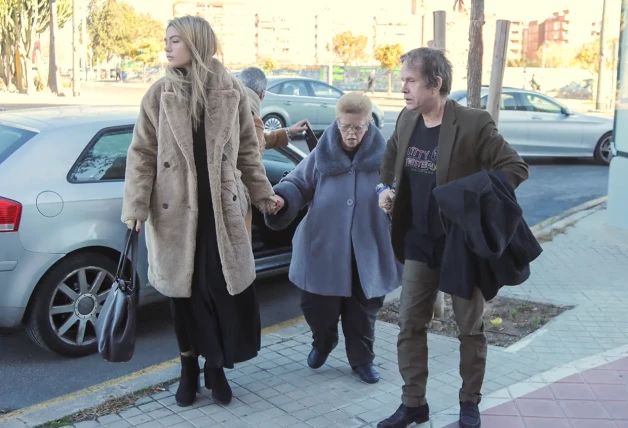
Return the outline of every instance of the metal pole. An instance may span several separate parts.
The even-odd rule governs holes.
[[[434,27],[434,38],[433,36],[434,43],[433,48],[443,51],[446,51],[446,12],[441,10],[441,11],[433,11]]]
[[[493,61],[487,106],[487,110],[492,116],[495,123],[498,123],[501,101],[503,80],[505,69],[510,29],[510,21],[504,20],[498,20],[496,24],[496,34]]]
[[[80,45],[80,24],[81,20],[79,15],[80,9],[80,0],[72,0],[72,30],[73,34],[72,43],[72,57],[73,61],[72,80],[72,84],[73,96],[76,97],[80,96],[80,55],[79,51]]]
[[[606,69],[605,52],[605,35],[607,16],[607,1],[603,0],[603,5],[602,18],[600,32],[600,46],[599,50],[598,75],[597,91],[596,102],[596,110],[600,110],[603,109],[604,87],[605,74]]]
[[[333,86],[333,73],[334,51],[334,38],[333,23],[330,18],[330,32],[329,51],[329,55],[328,78],[328,83]]]

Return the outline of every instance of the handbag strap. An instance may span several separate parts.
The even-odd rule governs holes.
[[[128,295],[140,290],[136,290],[136,280],[135,269],[137,265],[137,255],[138,237],[139,233],[132,229],[128,229],[126,233],[125,244],[124,249],[120,257],[115,277],[116,282],[117,282],[125,287],[120,289]],[[123,280],[124,272],[129,255],[130,252],[131,266],[131,277],[129,281]]]

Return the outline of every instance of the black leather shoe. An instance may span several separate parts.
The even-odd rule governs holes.
[[[461,402],[460,405],[460,411],[459,428],[481,428],[481,421],[479,409],[478,404],[471,402]]]
[[[212,399],[219,404],[226,405],[231,403],[233,397],[232,390],[226,377],[224,369],[220,368],[213,368],[209,367],[205,363],[204,369],[205,385],[207,389],[212,391]]]
[[[377,383],[380,379],[380,374],[373,364],[367,364],[358,367],[354,370],[359,376],[362,381],[366,383],[372,384]]]
[[[324,365],[327,359],[329,354],[324,354],[320,352],[314,348],[312,348],[307,361],[309,367],[313,369],[317,369]]]
[[[191,405],[195,402],[197,393],[200,389],[200,370],[197,357],[187,356],[181,355],[181,376],[178,388],[175,395],[176,402],[181,407],[187,407]]]
[[[425,405],[418,407],[408,407],[402,404],[392,416],[378,423],[377,428],[405,428],[414,423],[419,424],[425,423],[429,421],[429,405],[426,403]]]

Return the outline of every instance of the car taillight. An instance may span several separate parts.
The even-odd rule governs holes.
[[[17,232],[19,228],[22,210],[22,205],[18,202],[6,199],[0,198],[0,233],[5,232]]]

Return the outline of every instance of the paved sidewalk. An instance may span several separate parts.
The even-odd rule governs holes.
[[[544,253],[533,265],[531,278],[522,286],[504,289],[502,295],[575,306],[534,334],[509,348],[490,347],[483,402],[484,427],[516,428],[521,427],[628,428],[628,274],[628,232],[605,226],[606,210],[598,208],[580,214],[578,224],[543,245]],[[207,390],[192,408],[178,408],[173,397],[177,384],[162,393],[141,400],[123,412],[76,424],[75,428],[178,427],[260,427],[320,428],[327,427],[375,427],[378,421],[390,415],[399,406],[401,379],[397,369],[396,344],[398,327],[380,321],[377,328],[376,361],[382,375],[381,381],[374,385],[363,384],[353,373],[347,363],[342,342],[332,354],[324,367],[316,371],[309,369],[306,364],[311,339],[307,326],[302,324],[265,336],[259,357],[228,372],[235,395],[233,403],[224,407],[213,403]],[[460,386],[458,343],[456,339],[429,334],[430,376],[427,390],[433,419],[423,427],[455,427],[458,413],[457,393]],[[19,419],[0,424],[0,428],[33,426],[26,414]],[[107,370],[104,364],[98,370]]]

